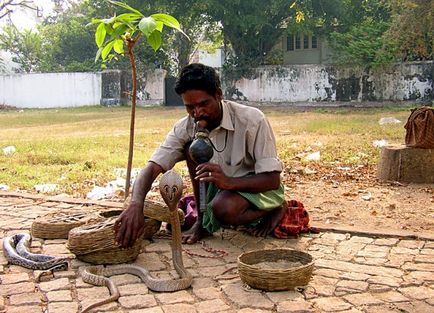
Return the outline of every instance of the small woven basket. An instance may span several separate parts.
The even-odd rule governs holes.
[[[100,221],[104,218],[93,212],[82,210],[75,210],[73,211],[59,211],[50,213],[39,217],[34,220],[31,227],[31,232],[33,237],[47,239],[59,239],[63,238],[67,240],[69,231],[74,228],[90,222]]]
[[[242,281],[251,287],[262,290],[269,291],[276,291],[291,290],[298,287],[307,285],[311,277],[314,265],[312,256],[310,254],[296,250],[288,249],[267,249],[265,250],[257,250],[244,253],[238,257],[238,270]]]
[[[115,243],[114,228],[114,224],[118,216],[114,215],[96,223],[88,224],[72,229],[69,233],[67,246],[70,251],[76,255],[77,259],[90,263],[97,264],[116,264],[129,262],[135,260],[140,252],[142,240],[137,240],[131,248],[121,248]],[[145,234],[150,233],[154,234],[160,227],[160,222],[152,219],[145,219]]]

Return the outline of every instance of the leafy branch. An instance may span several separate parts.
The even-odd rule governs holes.
[[[144,16],[141,12],[122,2],[109,0],[109,2],[126,10],[128,12],[105,19],[92,19],[91,24],[98,25],[95,32],[95,41],[99,49],[96,54],[95,61],[101,59],[105,62],[115,59],[116,61],[118,55],[128,55],[130,60],[132,71],[132,102],[131,113],[129,150],[125,191],[125,200],[128,196],[130,186],[134,141],[135,118],[137,89],[137,72],[134,51],[134,47],[142,36],[145,36],[148,44],[156,51],[160,48],[162,41],[161,35],[165,26],[176,30],[188,37],[180,28],[180,24],[177,19],[170,15],[162,13],[158,13],[148,16]]]

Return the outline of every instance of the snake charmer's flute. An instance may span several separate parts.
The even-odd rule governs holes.
[[[195,137],[189,148],[189,153],[191,157],[195,162],[199,164],[208,162],[212,158],[213,154],[213,148],[209,138],[209,132],[204,128],[200,128],[198,127],[196,132]],[[206,211],[207,205],[206,187],[206,183],[201,181],[199,184],[199,208],[200,212]]]

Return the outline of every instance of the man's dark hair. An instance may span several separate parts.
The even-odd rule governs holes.
[[[207,92],[210,96],[215,96],[218,89],[221,89],[220,79],[215,69],[211,67],[204,65],[200,63],[193,63],[184,67],[181,72],[176,83],[175,87],[175,91],[179,96],[189,90],[201,90]]]

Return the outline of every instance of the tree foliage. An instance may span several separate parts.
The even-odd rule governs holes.
[[[32,72],[38,69],[43,53],[41,37],[36,32],[29,30],[20,31],[13,25],[4,26],[2,34],[0,32],[0,48],[11,53],[13,62],[18,63],[21,67],[20,72]]]
[[[386,31],[384,37],[387,42],[392,42],[396,48],[396,54],[399,59],[405,61],[410,60],[432,60],[434,56],[434,0],[389,0],[392,14],[391,24],[390,28]]]

